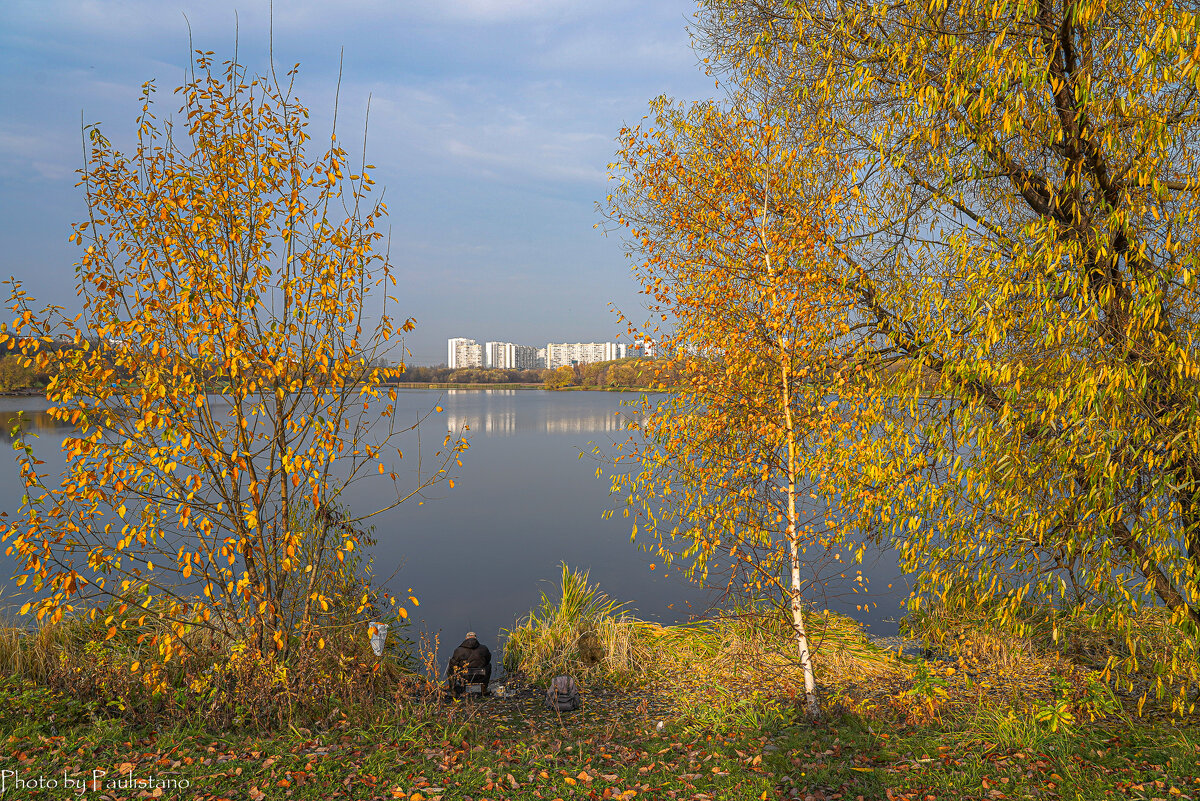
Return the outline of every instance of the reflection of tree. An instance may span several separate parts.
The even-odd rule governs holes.
[[[19,425],[22,432],[32,432],[37,433],[68,429],[73,428],[53,418],[44,411],[0,411],[0,441],[11,443],[15,440],[12,434],[14,427]]]

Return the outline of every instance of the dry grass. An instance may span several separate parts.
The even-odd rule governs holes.
[[[505,669],[539,681],[564,673],[586,682],[599,680],[620,686],[639,686],[669,697],[675,707],[701,726],[754,725],[765,715],[777,714],[795,699],[803,697],[803,682],[793,630],[784,612],[769,606],[743,608],[699,622],[665,627],[633,618],[598,588],[587,584],[587,574],[564,568],[558,597],[543,595],[540,606],[511,631],[504,653]],[[809,630],[818,680],[828,687],[902,679],[910,671],[887,652],[870,643],[857,622],[832,612],[810,614]]]
[[[193,631],[169,662],[161,664],[150,633],[120,630],[112,639],[106,639],[107,626],[81,615],[30,629],[0,628],[0,674],[81,701],[93,716],[115,716],[130,723],[167,722],[199,717],[219,725],[269,726],[322,718],[332,707],[369,709],[385,701],[381,708],[394,709],[397,697],[409,698],[428,687],[401,655],[390,653],[379,659],[373,655],[363,626],[326,627],[294,641],[286,658],[274,652],[259,652],[245,644],[226,639],[207,631]]]
[[[905,622],[910,632],[944,655],[1012,675],[1032,673],[1045,676],[1056,675],[1068,679],[1082,676],[1119,687],[1124,693],[1144,699],[1165,702],[1194,694],[1200,667],[1194,657],[1200,649],[1200,642],[1188,641],[1188,635],[1171,622],[1168,610],[1148,607],[1126,622],[1127,631],[1118,631],[1100,609],[1084,607],[1063,609],[1030,605],[1022,606],[1009,624],[1001,623],[988,605],[951,594],[942,602],[924,606],[918,614],[910,614]],[[1168,675],[1156,671],[1156,665],[1171,664],[1175,673]]]
[[[732,696],[749,697],[756,694],[792,700],[803,697],[803,678],[793,631],[785,615],[772,607],[758,610],[740,610],[700,623],[661,629],[654,642],[663,683],[693,694],[721,687],[721,692]],[[835,613],[820,612],[811,614],[808,627],[817,681],[826,688],[838,688],[853,684],[877,682],[902,676],[906,670],[891,654],[869,643],[857,621]]]

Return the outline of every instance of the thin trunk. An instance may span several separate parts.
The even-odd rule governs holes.
[[[805,708],[806,714],[811,720],[820,716],[820,709],[816,693],[814,669],[804,619],[801,589],[800,558],[797,524],[796,497],[797,471],[796,445],[787,369],[783,373],[784,381],[785,421],[788,438],[787,501],[788,524],[787,533],[789,546],[791,582],[790,587],[790,603],[800,662],[804,678],[806,703]]]
[[[792,384],[790,350],[792,346],[792,332],[781,333],[776,331],[775,338],[781,381],[780,401],[784,412],[785,432],[787,439],[787,506],[788,524],[786,534],[788,542],[790,567],[790,605],[800,664],[804,678],[806,715],[810,720],[820,717],[811,652],[805,626],[800,571],[800,553],[798,537],[796,490],[798,479],[796,432],[796,423],[792,406]],[[777,320],[787,318],[778,310],[779,297],[786,297],[786,292],[777,291],[778,271],[772,259],[766,231],[768,216],[770,175],[764,179],[761,225],[759,234],[770,290],[768,299],[771,310],[771,318]],[[770,146],[769,139],[765,146],[769,154]]]

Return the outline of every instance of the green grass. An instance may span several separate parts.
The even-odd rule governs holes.
[[[1164,722],[1115,720],[1052,733],[1028,719],[1014,721],[995,711],[983,709],[978,715],[915,726],[842,714],[818,726],[783,726],[776,740],[783,750],[769,760],[773,773],[790,779],[781,783],[802,797],[820,792],[828,797],[840,792],[845,797],[926,799],[1001,798],[1105,799],[1118,798],[1196,798],[1200,792],[1200,731],[1193,724],[1181,729]]]
[[[607,694],[584,688],[584,709],[560,717],[531,700],[508,704],[499,699],[420,710],[396,709],[394,715],[365,720],[340,712],[314,728],[294,727],[268,734],[251,731],[215,732],[199,725],[129,730],[118,721],[102,719],[55,729],[44,721],[45,713],[65,701],[29,696],[31,718],[0,744],[0,769],[17,770],[26,778],[90,777],[93,771],[189,781],[189,797],[298,799],[419,797],[451,799],[657,798],[710,799],[786,798],[943,799],[1040,798],[1062,799],[1197,798],[1199,791],[1200,730],[1157,718],[1114,719],[1052,732],[1028,718],[1014,720],[990,710],[914,725],[885,714],[865,715],[838,709],[813,726],[776,704],[776,714],[752,718],[734,713],[707,730],[671,697],[642,692]],[[25,791],[13,797],[39,799],[67,797],[50,789]],[[639,710],[638,699],[655,702]]]
[[[760,763],[737,753],[740,741],[715,737],[687,743],[654,728],[652,722],[635,710],[613,715],[593,704],[591,711],[561,717],[533,703],[504,706],[484,702],[473,706],[455,705],[428,719],[416,730],[402,720],[364,725],[339,714],[326,731],[293,729],[266,737],[252,733],[217,735],[200,727],[129,731],[109,720],[77,727],[55,737],[28,729],[0,746],[0,763],[27,778],[88,778],[98,769],[110,776],[132,774],[140,780],[187,780],[189,794],[236,798],[412,798],[415,792],[426,798],[518,798],[655,797],[750,798],[772,793],[773,780]],[[22,792],[20,798],[63,798],[61,793],[50,789]]]

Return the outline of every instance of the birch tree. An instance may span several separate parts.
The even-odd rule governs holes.
[[[648,338],[669,357],[675,395],[662,402],[645,401],[643,428],[622,456],[632,473],[616,476],[614,488],[635,512],[634,535],[649,538],[668,566],[681,559],[690,574],[704,579],[721,563],[732,566],[731,582],[755,598],[779,598],[790,615],[809,716],[820,712],[805,610],[823,578],[813,565],[835,566],[843,557],[843,532],[829,515],[823,478],[837,463],[839,446],[851,440],[837,404],[854,402],[849,391],[836,401],[828,393],[840,382],[848,331],[847,305],[830,267],[828,196],[815,176],[824,154],[789,145],[786,126],[767,105],[747,94],[722,106],[712,103],[682,106],[660,99],[653,104],[653,121],[622,130],[608,217],[628,230],[630,250],[639,258],[634,270],[648,301],[651,320],[631,327],[632,336]]]

